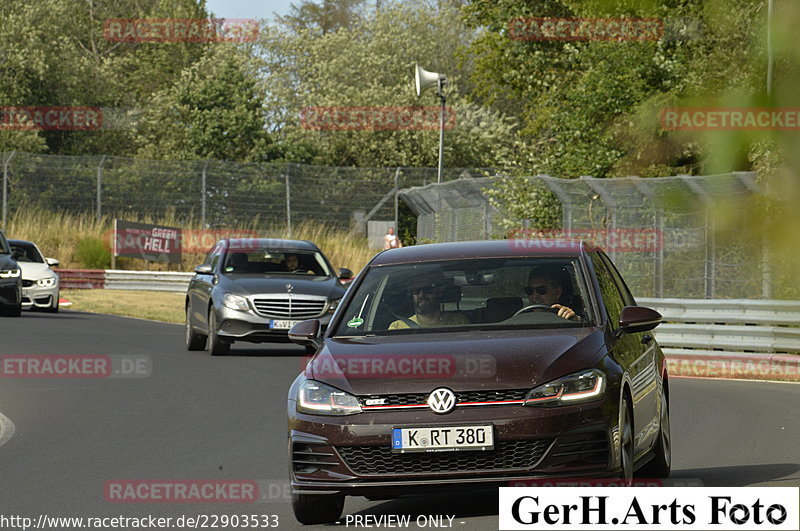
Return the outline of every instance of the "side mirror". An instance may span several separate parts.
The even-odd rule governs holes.
[[[198,274],[204,274],[209,275],[213,273],[213,272],[212,268],[210,264],[203,264],[194,268],[194,272]]]
[[[340,268],[337,272],[337,276],[341,279],[352,279],[353,277],[353,273],[350,269],[344,268]]]
[[[45,260],[48,265],[48,266],[52,266],[54,267],[59,266],[60,263],[59,260],[58,260],[54,258],[45,258]]]
[[[621,311],[619,321],[619,326],[616,331],[617,337],[627,333],[634,333],[652,330],[662,322],[662,315],[654,310],[645,307],[635,306],[627,306]]]
[[[312,319],[310,320],[306,320],[296,324],[289,330],[288,335],[289,339],[295,343],[301,345],[312,345],[316,347],[320,347],[320,321],[317,319]]]

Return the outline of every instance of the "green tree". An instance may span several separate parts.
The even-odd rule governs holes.
[[[174,85],[156,93],[142,118],[139,155],[146,158],[187,160],[198,159],[209,159],[241,161],[269,160],[269,136],[265,129],[264,113],[262,108],[264,97],[262,86],[258,81],[255,61],[246,50],[230,44],[220,44],[207,50],[206,55],[184,71]]]

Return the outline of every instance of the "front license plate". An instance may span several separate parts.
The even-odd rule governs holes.
[[[271,320],[270,325],[271,329],[289,329],[301,321],[297,320]]]
[[[473,425],[466,426],[427,427],[417,428],[393,428],[392,451],[401,453],[416,452],[457,451],[472,450],[493,450],[493,425]]]

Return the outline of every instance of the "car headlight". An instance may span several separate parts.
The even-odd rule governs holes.
[[[51,287],[55,285],[56,281],[57,280],[53,277],[48,277],[50,278],[45,278],[37,280],[36,282],[39,287]]]
[[[298,391],[297,406],[298,412],[322,415],[335,415],[340,416],[361,413],[361,407],[357,398],[350,394],[328,385],[312,380],[306,380],[300,386]]]
[[[604,396],[606,380],[604,373],[596,369],[591,369],[575,373],[535,388],[528,393],[524,402],[524,406],[543,406],[548,407],[569,405],[598,400]]]
[[[244,297],[239,295],[227,293],[223,297],[223,305],[230,309],[242,311],[249,311],[250,309],[247,299]]]
[[[0,278],[13,278],[20,277],[22,271],[18,268],[15,269],[5,270],[0,270]]]
[[[331,301],[328,311],[330,313],[334,313],[338,306],[341,301],[341,299],[338,299]]]

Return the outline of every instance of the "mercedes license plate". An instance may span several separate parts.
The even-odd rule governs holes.
[[[454,426],[409,428],[393,428],[392,451],[401,453],[416,452],[457,451],[470,450],[490,450],[494,448],[493,441],[493,425]]]
[[[271,320],[270,325],[271,329],[289,329],[293,327],[293,326],[302,321],[296,320]]]

